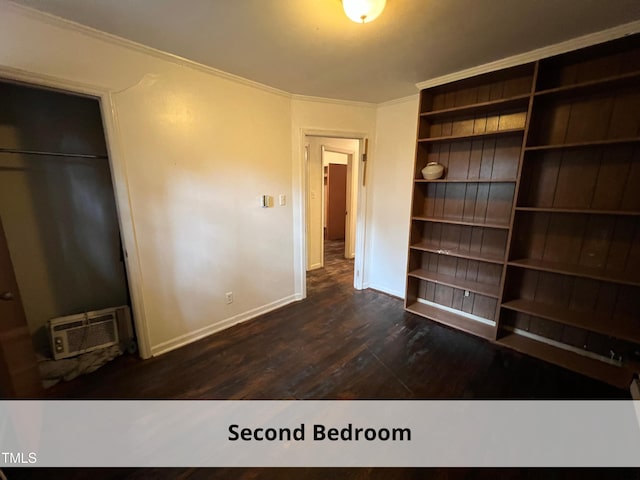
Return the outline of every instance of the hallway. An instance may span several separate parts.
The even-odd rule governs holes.
[[[354,259],[344,259],[345,244],[344,240],[325,240],[324,255],[324,267],[319,269],[313,270],[307,273],[307,295],[310,297],[326,289],[338,286],[348,291],[353,288]]]

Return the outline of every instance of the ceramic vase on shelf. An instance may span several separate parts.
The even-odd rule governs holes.
[[[444,172],[444,166],[436,162],[430,162],[421,170],[423,178],[427,180],[433,180],[438,179],[442,177]]]

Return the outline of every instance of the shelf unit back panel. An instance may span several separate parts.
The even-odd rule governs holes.
[[[640,144],[634,145],[617,145],[595,148],[528,152],[523,168],[518,205],[525,207],[570,208],[589,210],[615,210],[625,212],[640,212]]]
[[[435,118],[428,121],[424,118],[420,123],[420,127],[419,134],[420,138],[460,136],[491,133],[514,129],[523,129],[525,125],[526,113],[520,109],[510,109],[494,113],[482,113],[466,115],[461,118]]]
[[[475,316],[493,323],[497,306],[497,299],[472,292],[468,292],[465,296],[465,290],[458,288],[410,277],[408,281],[410,289],[417,291],[417,298],[444,307]],[[472,322],[476,320],[469,320]]]
[[[586,96],[555,96],[536,98],[533,111],[527,145],[531,146],[571,144],[584,142],[636,138],[640,136],[640,84],[639,85]]]
[[[495,261],[504,258],[506,249],[507,231],[499,229],[490,229],[479,227],[428,222],[413,222],[411,232],[411,245],[418,245],[435,250],[440,250],[443,255],[456,254],[470,256],[486,257]]]
[[[515,185],[508,183],[428,183],[416,185],[414,199],[414,216],[425,217],[447,220],[504,225],[508,225],[510,219]]]
[[[640,72],[640,41],[636,35],[616,42],[604,44],[587,49],[568,53],[547,59],[541,60],[539,73],[537,81],[537,90],[544,90],[590,82],[598,81],[615,76],[619,76],[636,72]]]
[[[425,252],[412,251],[410,261],[410,271],[418,269],[422,269],[426,271],[440,274],[461,280],[467,280],[473,282],[477,282],[494,288],[497,293],[500,282],[502,266],[492,263]]]
[[[510,268],[508,274],[503,300],[507,302],[515,299],[520,299],[551,306],[555,306],[585,313],[594,313],[600,316],[609,317],[617,316],[635,319],[640,334],[640,287],[559,274],[518,268]]]
[[[547,339],[557,343],[561,349],[563,344],[573,351],[586,352],[593,357],[599,357],[603,361],[619,365],[629,361],[636,362],[635,357],[638,345],[632,342],[614,338],[607,335],[568,325],[563,324],[528,314],[511,310],[503,309],[500,318],[500,324],[505,333],[513,331],[514,329]]]
[[[531,89],[533,70],[533,64],[528,64],[455,82],[423,91],[421,101],[421,113],[428,112],[484,103],[528,94]]]
[[[522,141],[522,136],[517,134],[496,138],[491,138],[431,144],[419,144],[417,150],[416,179],[422,179],[421,171],[428,162],[437,162],[445,167],[444,179],[453,180],[492,180],[515,179],[517,171]]]
[[[634,280],[640,283],[640,217],[608,215],[547,213],[535,212],[519,212],[515,222],[510,256],[510,260],[533,259],[549,262],[555,262],[597,269],[608,272],[611,276]]]

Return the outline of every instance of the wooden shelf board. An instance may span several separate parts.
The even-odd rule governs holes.
[[[613,272],[598,268],[559,262],[553,262],[535,259],[524,258],[507,262],[509,265],[536,270],[569,275],[634,286],[640,286],[640,272],[635,272],[635,274],[631,274],[624,272]]]
[[[628,388],[632,377],[632,372],[624,368],[613,365],[541,342],[513,333],[511,333],[497,340],[497,343],[525,354],[530,355],[560,366],[598,379],[605,382],[624,389]]]
[[[443,218],[435,217],[413,216],[412,218],[413,220],[424,221],[439,223],[444,223],[460,225],[473,226],[498,229],[502,229],[509,230],[509,225],[490,223],[473,222],[460,220],[447,219]]]
[[[494,255],[484,255],[481,253],[473,252],[466,250],[451,248],[445,249],[438,246],[432,245],[425,242],[417,243],[410,246],[411,249],[423,251],[436,254],[450,256],[467,259],[503,265],[504,261],[503,257],[499,257]]]
[[[600,79],[577,83],[569,85],[565,85],[553,88],[537,91],[533,94],[538,97],[564,93],[584,93],[590,91],[597,91],[606,87],[623,86],[627,85],[632,86],[637,86],[640,79],[640,72],[632,72],[624,74],[611,76]]]
[[[612,145],[631,143],[640,143],[640,137],[628,137],[626,138],[589,141],[560,144],[538,145],[525,147],[525,151],[538,151],[542,150],[565,149],[588,147],[592,147]]]
[[[634,319],[621,316],[612,316],[598,312],[583,312],[574,310],[564,307],[548,305],[522,299],[516,299],[502,304],[502,307],[508,309],[531,315],[566,325],[573,326],[620,339],[640,343],[640,324],[637,328],[633,328]]]
[[[516,133],[523,133],[525,128],[512,128],[489,132],[481,132],[468,134],[422,138],[418,139],[418,143],[431,143],[453,141],[480,138],[487,138],[501,136],[512,135]]]
[[[466,290],[483,295],[495,298],[499,298],[499,286],[486,284],[481,282],[473,281],[422,269],[418,269],[409,272],[408,275],[417,278],[435,283],[457,288],[462,290]]]
[[[438,179],[434,180],[420,179],[413,180],[417,183],[516,183],[516,178],[492,179],[455,179],[449,178],[447,179]]]
[[[471,319],[461,314],[457,314],[437,307],[417,302],[407,305],[406,310],[412,313],[425,317],[429,319],[469,333],[478,336],[488,339],[493,339],[494,335],[494,327]]]
[[[610,210],[582,209],[565,208],[547,207],[516,207],[516,211],[533,212],[563,213],[587,214],[602,215],[610,215],[633,216],[640,216],[640,211]]]
[[[530,95],[526,94],[508,98],[495,100],[460,106],[420,113],[421,118],[450,118],[467,114],[480,114],[521,107],[523,109],[527,108]]]

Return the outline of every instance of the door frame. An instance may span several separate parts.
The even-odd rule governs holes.
[[[343,149],[331,146],[323,145],[321,151],[321,160],[324,167],[324,153],[329,152],[347,155],[347,174],[346,199],[347,213],[345,219],[345,258],[353,258],[351,255],[352,248],[355,242],[354,236],[351,232],[351,222],[356,219],[352,212],[353,177],[352,176],[354,156],[356,152],[347,149]],[[324,266],[324,235],[322,241],[322,247],[323,257],[322,262]],[[325,214],[326,200],[323,195],[323,215]],[[324,196],[324,188],[322,191]]]
[[[328,137],[358,140],[360,153],[358,173],[358,181],[356,223],[355,253],[354,266],[354,288],[358,290],[364,289],[365,246],[366,216],[366,187],[363,182],[365,171],[363,160],[365,141],[368,137],[368,133],[346,131],[324,130],[300,128],[300,142],[298,146],[298,166],[301,177],[299,184],[299,195],[293,199],[297,204],[294,209],[294,242],[298,242],[299,248],[294,249],[294,265],[299,270],[299,274],[295,276],[296,284],[295,289],[299,294],[301,300],[307,297],[306,275],[307,251],[308,182],[308,150],[307,137]]]
[[[143,287],[138,244],[133,219],[125,157],[120,141],[120,129],[116,107],[112,96],[113,92],[104,87],[76,82],[61,78],[0,66],[0,80],[27,84],[37,88],[50,89],[96,98],[99,102],[103,125],[118,219],[131,301],[139,353],[142,358],[152,357],[151,353],[147,320],[145,314],[143,298]]]

